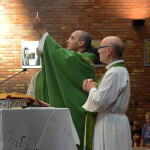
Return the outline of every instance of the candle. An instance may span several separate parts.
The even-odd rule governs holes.
[[[37,11],[36,18],[38,18],[38,13]]]

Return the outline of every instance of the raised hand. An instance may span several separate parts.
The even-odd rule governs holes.
[[[39,33],[41,37],[47,32],[46,29],[45,25],[40,18],[36,17],[33,22],[33,29],[34,29]]]

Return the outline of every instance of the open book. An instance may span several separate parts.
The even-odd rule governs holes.
[[[45,107],[49,107],[50,105],[44,102],[34,98],[28,95],[21,93],[13,92],[11,93],[0,93],[0,100],[4,100],[19,99],[26,99],[27,101],[27,106],[32,105],[41,106]]]

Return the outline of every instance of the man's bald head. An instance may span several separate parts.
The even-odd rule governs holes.
[[[114,51],[116,56],[121,57],[123,54],[124,49],[124,45],[122,41],[119,37],[114,36],[110,36],[105,38],[101,41],[106,43],[105,44],[105,45],[109,45],[111,48],[112,46],[112,48]]]

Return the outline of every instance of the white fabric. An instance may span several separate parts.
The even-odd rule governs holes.
[[[40,41],[39,40],[38,50],[42,53],[43,53],[43,49],[46,37],[49,35],[47,31],[42,37]]]
[[[130,95],[130,81],[128,71],[123,67],[113,67],[108,70],[104,76],[102,81],[99,86],[98,91],[95,87],[90,90],[89,96],[86,102],[83,106],[83,108],[91,112],[98,112],[94,132],[93,146],[93,150],[130,150],[132,149],[131,144],[131,136],[128,118],[126,117],[125,112],[127,111]],[[107,66],[107,69],[113,64],[117,63],[122,61],[115,61]]]
[[[0,133],[3,133],[2,132],[2,112],[0,110]],[[2,150],[3,146],[3,139],[2,134],[0,134],[0,150]]]
[[[35,74],[32,78],[27,90],[27,93],[26,94],[32,97],[36,98],[35,95],[35,88],[37,76],[40,71],[36,73]]]
[[[32,77],[34,78],[32,78],[30,83],[26,94],[35,98],[36,98],[35,95],[35,91],[36,79],[39,72],[38,72]],[[47,31],[42,37],[40,41],[39,40],[38,49],[42,54],[43,52],[44,44],[47,36],[49,35]]]
[[[63,108],[60,109],[56,108],[51,108],[43,107],[41,108],[37,108],[14,110],[13,109],[7,110],[0,110],[0,120],[2,120],[0,128],[0,136],[2,137],[0,140],[0,146],[2,149],[21,150],[25,149],[28,150],[77,150],[76,144],[80,143],[76,130],[73,124],[69,109]]]

